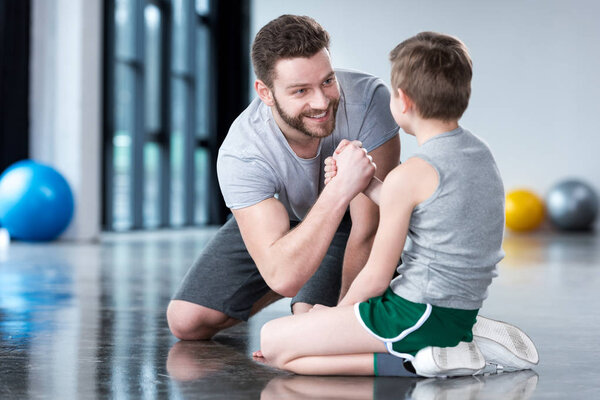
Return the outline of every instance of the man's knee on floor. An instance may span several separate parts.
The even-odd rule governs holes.
[[[216,326],[215,321],[215,317],[209,312],[198,311],[197,307],[191,308],[183,302],[175,300],[171,301],[167,309],[167,320],[171,333],[180,340],[210,340],[219,330]]]

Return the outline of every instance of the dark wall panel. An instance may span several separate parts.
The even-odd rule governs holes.
[[[28,157],[29,137],[29,61],[31,0],[0,0],[0,172],[14,162]]]
[[[249,80],[248,66],[250,62],[249,30],[250,12],[250,0],[222,1],[214,0],[213,18],[215,38],[214,42],[215,60],[214,66],[216,115],[215,114],[216,127],[213,148],[218,149],[225,138],[230,126],[241,112],[247,107],[249,96],[248,90]],[[214,189],[212,193],[211,209],[212,223],[224,223],[230,212],[223,201],[218,184],[215,170],[211,177]],[[215,150],[212,154],[213,160],[212,166],[216,165],[217,152]]]

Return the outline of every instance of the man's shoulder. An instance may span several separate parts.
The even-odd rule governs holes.
[[[234,121],[230,127],[228,132],[220,148],[220,153],[228,153],[233,152],[237,154],[247,152],[257,145],[257,140],[265,136],[264,131],[268,129],[268,120],[265,115],[264,104],[256,97],[248,106]]]
[[[347,102],[365,102],[370,101],[370,98],[378,87],[385,86],[383,80],[373,75],[360,71],[348,69],[339,69],[335,69],[337,79],[344,94]]]
[[[340,79],[352,81],[357,80],[375,80],[380,79],[375,76],[371,74],[362,71],[344,68],[335,68],[336,77]]]

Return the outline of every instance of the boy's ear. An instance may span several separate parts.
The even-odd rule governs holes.
[[[412,108],[413,104],[412,100],[406,94],[402,89],[398,88],[397,89],[400,100],[401,110],[399,110],[403,113],[406,113]]]
[[[272,106],[274,105],[273,94],[270,88],[262,81],[257,79],[258,80],[255,80],[254,88],[260,99],[268,106]]]

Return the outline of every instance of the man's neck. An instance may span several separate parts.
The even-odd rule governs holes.
[[[287,137],[284,132],[284,135],[289,145],[297,156],[304,159],[311,159],[317,156],[320,140],[321,139],[317,138],[307,137],[307,140],[300,141],[296,141]]]

